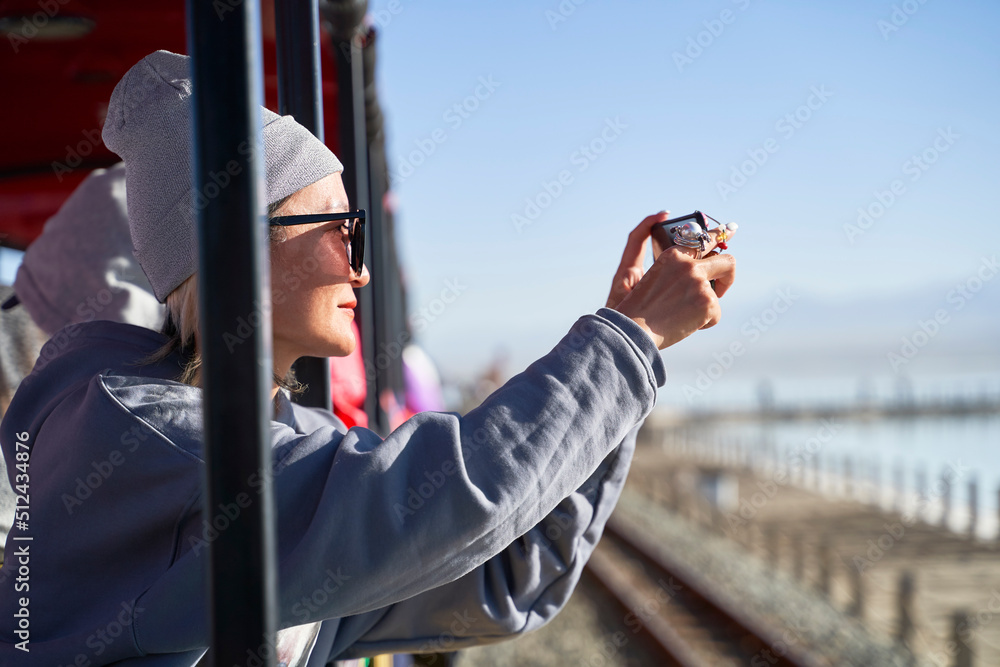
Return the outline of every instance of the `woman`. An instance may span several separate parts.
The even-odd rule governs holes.
[[[718,320],[718,298],[733,280],[732,258],[676,248],[664,251],[644,277],[641,262],[650,228],[667,215],[648,216],[631,234],[606,308],[581,318],[556,347],[466,415],[422,413],[407,421],[384,440],[364,428],[345,429],[330,412],[293,406],[282,387],[297,356],[347,355],[355,344],[351,331],[355,289],[369,282],[364,267],[352,266],[344,219],[282,227],[271,236],[275,413],[271,426],[273,473],[277,523],[280,631],[277,651],[288,664],[324,665],[330,660],[391,652],[447,650],[492,641],[538,628],[567,601],[621,491],[640,425],[666,375],[657,351]],[[19,462],[30,464],[30,521],[10,533],[0,599],[0,664],[77,665],[195,665],[208,638],[204,605],[205,547],[254,496],[203,517],[201,495],[201,403],[195,294],[194,210],[200,193],[190,189],[190,82],[186,57],[159,51],[133,67],[112,94],[104,141],[126,161],[130,226],[136,253],[156,295],[169,309],[168,335],[113,322],[91,322],[14,397],[0,433],[13,484]],[[348,211],[337,158],[292,119],[263,111],[268,206],[273,217]],[[30,589],[18,589],[20,558],[29,560]],[[254,664],[263,647],[248,647],[248,664]]]

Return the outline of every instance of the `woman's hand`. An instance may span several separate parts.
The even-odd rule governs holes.
[[[717,323],[721,313],[718,300],[734,282],[735,261],[732,256],[709,251],[715,248],[718,231],[710,230],[706,257],[697,260],[699,250],[672,245],[657,257],[647,273],[643,274],[643,262],[647,243],[653,226],[667,220],[669,212],[663,211],[643,220],[630,234],[608,298],[607,307],[615,309],[634,320],[647,331],[659,349],[663,349],[685,338],[698,329],[707,328]]]
[[[639,224],[629,235],[622,259],[614,278],[606,307],[616,309],[623,299],[628,295],[643,276],[643,266],[647,243],[650,237],[652,228],[655,224],[662,223],[668,219],[669,211],[661,211],[645,218]]]

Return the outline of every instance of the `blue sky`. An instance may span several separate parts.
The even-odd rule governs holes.
[[[853,337],[884,324],[874,347],[887,352],[945,300],[949,289],[973,277],[998,246],[1000,62],[1000,6],[986,2],[874,2],[802,3],[749,0],[706,2],[424,2],[370,2],[371,18],[380,31],[377,77],[386,118],[391,170],[395,171],[401,247],[414,311],[428,307],[452,279],[466,288],[421,334],[421,341],[447,374],[461,378],[505,349],[514,372],[548,349],[578,316],[602,306],[627,233],[643,216],[665,208],[680,216],[696,209],[742,226],[731,247],[738,258],[738,284],[723,301],[725,322],[666,354],[695,370],[706,350],[740,337],[739,327],[786,287],[801,295],[798,303],[839,303],[839,323],[854,319]],[[1000,284],[987,281],[965,314],[987,307]],[[914,303],[883,324],[879,303]],[[984,319],[954,325],[949,329],[967,334]],[[770,362],[746,363],[750,376]],[[948,348],[944,334],[926,348]]]
[[[710,393],[776,376],[821,377],[849,388],[865,377],[890,386],[898,379],[976,373],[1000,380],[1000,356],[995,345],[1000,328],[1000,280],[984,279],[1000,244],[1000,122],[1000,5],[986,1],[802,2],[731,0],[698,3],[580,0],[538,2],[371,0],[369,17],[379,30],[377,74],[397,199],[399,240],[413,314],[424,314],[418,338],[448,378],[464,381],[502,354],[514,373],[551,348],[577,317],[602,307],[628,231],[644,216],[665,208],[680,216],[696,209],[742,226],[731,246],[738,259],[738,282],[723,301],[723,322],[663,353],[672,377],[660,400],[688,404],[683,392],[735,342],[746,347]],[[947,319],[901,367],[890,362],[939,310]],[[781,294],[793,294],[793,305],[770,322],[771,307]],[[954,290],[970,283],[977,288],[959,309]],[[0,269],[10,274],[16,261],[8,258]]]

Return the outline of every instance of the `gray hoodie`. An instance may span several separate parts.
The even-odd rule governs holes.
[[[494,641],[537,628],[555,615],[569,597],[619,495],[633,451],[636,428],[651,409],[665,373],[658,351],[639,326],[617,312],[604,309],[580,319],[551,352],[517,375],[467,415],[421,412],[384,439],[363,428],[346,429],[328,412],[293,406],[281,396],[271,430],[278,555],[279,617],[282,629],[322,621],[309,664],[389,652],[449,650]],[[194,665],[208,642],[205,602],[206,548],[234,508],[219,508],[206,518],[202,513],[201,390],[174,381],[181,368],[175,356],[153,365],[140,363],[167,340],[154,331],[120,323],[97,321],[77,326],[79,333],[34,369],[18,391],[0,427],[0,439],[12,486],[25,497],[7,542],[5,567],[0,572],[0,665]]]

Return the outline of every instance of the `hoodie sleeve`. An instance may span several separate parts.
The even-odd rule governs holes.
[[[606,309],[580,319],[551,352],[516,376],[468,414],[420,413],[383,440],[371,431],[354,427],[344,435],[327,426],[305,436],[275,423],[275,495],[278,525],[280,619],[282,627],[373,612],[383,623],[370,628],[365,642],[389,646],[406,636],[438,634],[445,619],[428,613],[428,605],[439,605],[443,615],[467,606],[490,619],[467,633],[482,639],[538,626],[564,603],[617,497],[632,451],[625,439],[649,412],[665,376],[659,353],[640,327],[618,313]],[[137,621],[136,637],[145,652],[176,650],[203,645],[205,632],[190,621],[192,607],[199,606],[206,562],[193,550],[184,555],[140,600],[146,611]],[[426,597],[385,610],[422,593]]]
[[[457,580],[380,610],[341,620],[329,659],[347,659],[381,654],[414,652],[425,653],[446,652],[498,641],[538,629],[553,618],[568,601],[598,540],[623,488],[634,449],[637,427],[578,490],[562,501],[550,514],[486,563]]]

